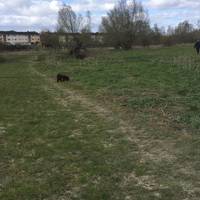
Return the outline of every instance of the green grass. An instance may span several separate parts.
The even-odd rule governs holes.
[[[189,199],[195,200],[199,198],[200,166],[199,152],[200,146],[200,59],[192,50],[192,46],[177,46],[168,48],[134,50],[130,51],[101,50],[93,50],[90,57],[83,61],[76,60],[66,56],[64,52],[45,51],[2,54],[0,58],[0,180],[0,200],[20,200],[43,199],[47,200],[76,199],[124,199],[149,200],[160,199],[164,200]],[[58,72],[67,72],[72,80],[68,83],[56,84],[55,77]],[[74,95],[67,90],[74,91]]]
[[[112,101],[116,101],[121,105],[132,111],[137,111],[154,108],[158,110],[161,108],[165,107],[173,113],[173,121],[195,130],[200,128],[199,116],[200,103],[199,105],[200,89],[199,85],[200,73],[200,58],[196,56],[194,51],[192,51],[192,46],[177,46],[179,47],[127,51],[109,51],[98,53],[97,57],[93,59],[92,58],[82,62],[67,58],[66,61],[60,60],[59,57],[47,56],[47,58],[53,59],[38,66],[39,69],[50,76],[55,76],[55,73],[61,71],[65,71],[70,74],[73,80],[72,86],[76,89],[86,91],[93,96],[98,94],[98,98],[108,99]]]

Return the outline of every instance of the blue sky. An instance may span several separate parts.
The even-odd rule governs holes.
[[[117,0],[6,0],[0,0],[0,30],[15,30],[19,31],[34,30],[39,31],[48,29],[53,30],[55,29],[57,21],[57,14],[59,9],[62,5],[64,3],[71,5],[76,12],[83,13],[88,10],[90,10],[92,14],[93,30],[96,32],[101,21],[101,17],[105,15],[107,11],[113,7]],[[152,25],[156,23],[160,26],[166,26],[170,25],[174,26],[179,22],[184,20],[188,20],[195,25],[200,18],[200,0],[140,0],[148,11]]]

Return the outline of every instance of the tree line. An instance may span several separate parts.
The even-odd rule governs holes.
[[[62,47],[70,48],[71,54],[80,55],[82,49],[89,47],[102,46],[106,46],[125,49],[129,49],[136,45],[148,46],[151,45],[164,45],[168,46],[180,43],[191,43],[200,38],[200,22],[199,20],[196,27],[188,21],[181,22],[175,27],[169,26],[166,30],[164,27],[160,27],[156,24],[151,28],[148,12],[141,3],[136,0],[126,1],[128,0],[119,0],[114,7],[114,8],[108,11],[105,17],[102,17],[102,21],[99,30],[99,40],[91,36],[92,20],[90,11],[86,12],[85,16],[78,14],[68,5],[64,5],[58,12],[58,24],[56,33],[53,34],[46,31],[42,32],[41,36],[41,40],[44,46],[57,48]]]

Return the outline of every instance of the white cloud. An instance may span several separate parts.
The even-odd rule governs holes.
[[[101,0],[82,0],[78,1],[72,1],[72,3],[70,3],[70,4],[74,11],[79,12],[90,10],[92,12],[100,12],[104,11],[104,12],[109,10],[109,9],[113,8],[116,1],[117,0],[107,0],[109,1],[104,0],[100,1]]]
[[[0,0],[0,29],[4,28],[5,29],[15,29],[22,30],[30,29],[28,30],[35,29],[40,30],[44,28],[48,28],[49,27],[51,29],[56,26],[57,16],[58,11],[62,4],[63,3],[59,0],[10,0],[6,1],[4,0]]]
[[[15,29],[19,30],[26,29],[35,29],[37,26],[37,30],[42,30],[45,26],[45,28],[54,29],[56,26],[57,19],[57,15],[59,8],[63,5],[63,0],[10,0],[4,1],[6,0],[0,0],[0,29]],[[90,10],[92,13],[93,24],[96,31],[101,19],[101,14],[105,12],[114,7],[114,3],[118,0],[70,0],[66,1],[71,5],[72,9],[76,12],[82,13]]]
[[[144,3],[145,7],[149,9],[151,11],[150,14],[150,18],[153,23],[157,23],[157,24],[165,26],[170,25],[176,25],[180,22],[186,20],[190,21],[191,23],[196,24],[197,20],[200,19],[199,11],[200,7],[200,1],[198,0],[146,0]]]
[[[145,5],[152,8],[163,9],[173,9],[182,8],[189,9],[193,8],[191,9],[196,9],[200,7],[200,1],[196,0],[147,0],[149,1],[145,2]]]
[[[85,11],[90,10],[92,14],[92,18],[94,30],[97,30],[98,25],[100,24],[102,15],[105,15],[107,11],[113,8],[115,4],[118,0],[0,0],[0,30],[6,29],[9,30],[13,29],[20,30],[41,30],[45,28],[52,29],[56,27],[57,21],[57,14],[59,9],[64,1],[72,6],[73,10],[80,13],[84,13]],[[165,25],[178,23],[178,21],[183,21],[185,18],[193,22],[199,18],[200,0],[137,0],[143,2],[144,6],[149,10],[150,20],[151,18],[152,24],[157,23],[160,25]]]

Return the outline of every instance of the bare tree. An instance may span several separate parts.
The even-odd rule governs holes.
[[[87,46],[87,42],[89,41],[89,37],[91,30],[91,14],[89,11],[87,12],[85,17],[81,16],[83,15],[78,15],[78,14],[74,12],[70,6],[64,5],[63,8],[60,9],[58,13],[58,30],[61,32],[66,33],[70,33],[73,38],[70,49],[70,53],[74,55],[79,58],[85,57],[80,55],[83,50],[80,50],[84,48],[83,47]],[[82,44],[85,43],[84,45]]]
[[[185,20],[187,21],[180,22],[176,28],[175,29],[175,33],[176,41],[179,43],[185,42],[189,42],[190,41],[192,37],[192,33],[194,30],[194,29],[193,25],[188,22],[190,21]]]
[[[192,32],[194,29],[193,25],[191,24],[186,20],[187,21],[180,22],[176,28],[175,31],[176,34],[186,34]]]
[[[85,26],[82,30],[82,32],[86,32],[91,33],[92,25],[91,12],[89,11],[86,12],[85,22]]]
[[[200,20],[198,20],[196,26],[197,24],[197,30],[200,30]]]
[[[65,5],[59,10],[58,15],[58,28],[57,26],[58,31],[69,33],[76,33],[87,32],[91,32],[91,12],[89,11],[86,12],[86,16],[84,17],[81,15],[76,13],[72,10],[71,6]]]
[[[125,49],[130,49],[133,44],[136,38],[136,36],[140,29],[143,29],[144,25],[149,24],[148,19],[148,15],[146,11],[144,9],[141,3],[139,3],[135,0],[132,0],[127,2],[127,0],[119,0],[119,1],[112,10],[110,10],[107,14],[107,16],[102,18],[101,29],[101,31],[105,32],[108,40],[116,47],[121,47]]]
[[[57,34],[53,33],[51,33],[51,32],[47,30],[48,31],[42,31],[41,34],[41,42],[43,47],[48,48],[52,48],[56,49],[59,48],[59,39]]]
[[[156,44],[160,44],[161,43],[162,35],[164,35],[164,32],[163,34],[161,28],[159,28],[157,24],[154,24],[154,26],[152,30],[152,39],[155,45]]]
[[[77,15],[72,9],[70,6],[64,5],[64,7],[59,10],[58,15],[58,28],[64,32],[71,33],[77,33],[81,31],[83,27],[83,17],[81,15]]]
[[[171,35],[175,34],[175,29],[171,26],[169,25],[167,29],[167,35]]]

